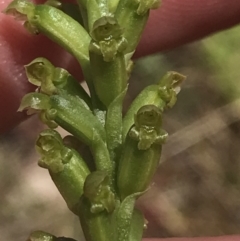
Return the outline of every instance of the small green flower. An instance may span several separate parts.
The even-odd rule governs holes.
[[[115,206],[115,198],[114,194],[111,190],[110,184],[110,180],[106,172],[100,171],[95,171],[90,174],[86,179],[84,186],[84,195],[90,200],[91,204],[91,211],[92,213],[96,213],[100,212],[104,210],[107,210],[107,212],[111,212],[114,210]]]

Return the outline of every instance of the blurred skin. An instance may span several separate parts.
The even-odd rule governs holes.
[[[23,66],[37,57],[46,57],[56,65],[67,69],[76,77],[81,81],[81,74],[80,67],[72,57],[49,40],[43,36],[31,36],[22,26],[22,25],[11,17],[0,13],[0,134],[8,132],[12,129],[25,118],[24,114],[15,112],[18,108],[20,101],[24,94],[34,89],[27,83]],[[149,21],[135,56],[138,57],[158,52],[172,49],[181,45],[203,37],[214,32],[228,28],[240,22],[240,0],[163,0],[162,7],[158,10],[152,11]],[[240,236],[233,236],[229,237],[203,238],[182,238],[164,239],[164,241],[233,241],[240,240]],[[9,4],[10,0],[0,0],[0,12]],[[146,239],[150,241],[154,239]]]

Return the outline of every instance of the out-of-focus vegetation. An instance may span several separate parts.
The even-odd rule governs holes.
[[[240,26],[200,41],[163,54],[159,54],[142,59],[136,63],[129,93],[126,99],[126,107],[143,87],[149,84],[157,82],[166,71],[174,70],[189,76],[180,93],[176,106],[165,114],[164,121],[164,126],[170,135],[168,142],[164,147],[162,161],[155,178],[155,184],[141,199],[138,204],[144,211],[149,223],[145,235],[149,237],[198,236],[232,234],[240,233],[240,125]],[[37,157],[34,151],[34,141],[37,134],[42,128],[35,117],[23,123],[10,134],[0,137],[0,226],[1,240],[13,241],[18,240],[24,240],[32,230],[44,230],[59,236],[63,235],[70,236],[79,240],[81,233],[77,218],[67,210],[66,206],[50,179],[47,171],[37,166]]]

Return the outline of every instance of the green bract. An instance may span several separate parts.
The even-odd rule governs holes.
[[[174,106],[182,83],[186,77],[176,72],[168,72],[159,83],[145,88],[136,98],[130,106],[124,118],[122,114],[124,99],[128,90],[128,83],[133,66],[131,58],[134,53],[149,16],[150,10],[158,8],[161,0],[77,0],[78,6],[68,3],[61,3],[55,0],[49,0],[43,4],[37,5],[26,0],[15,0],[6,8],[5,13],[11,15],[24,22],[24,26],[34,35],[44,34],[74,56],[79,63],[89,89],[90,94],[85,91],[76,79],[66,70],[56,66],[42,56],[25,65],[26,74],[30,83],[36,86],[35,92],[24,95],[18,111],[27,111],[28,115],[38,113],[41,121],[49,128],[41,132],[36,142],[36,149],[40,155],[39,165],[47,170],[70,210],[79,217],[86,241],[141,241],[145,222],[144,215],[134,207],[136,199],[147,191],[158,166],[160,159],[162,147],[166,140],[167,134],[162,128],[162,117],[165,110]],[[27,241],[75,241],[71,238],[59,237],[41,231],[36,231],[31,234]],[[71,134],[63,138],[55,129],[59,125]]]

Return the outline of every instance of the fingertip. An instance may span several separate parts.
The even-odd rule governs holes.
[[[223,0],[198,0],[194,1],[190,0],[183,0],[179,1],[173,0],[163,0],[162,5],[159,9],[151,12],[149,20],[140,43],[136,52],[136,57],[171,49],[198,39],[217,31],[219,31],[230,27],[240,22],[240,1],[236,0],[229,1]]]

